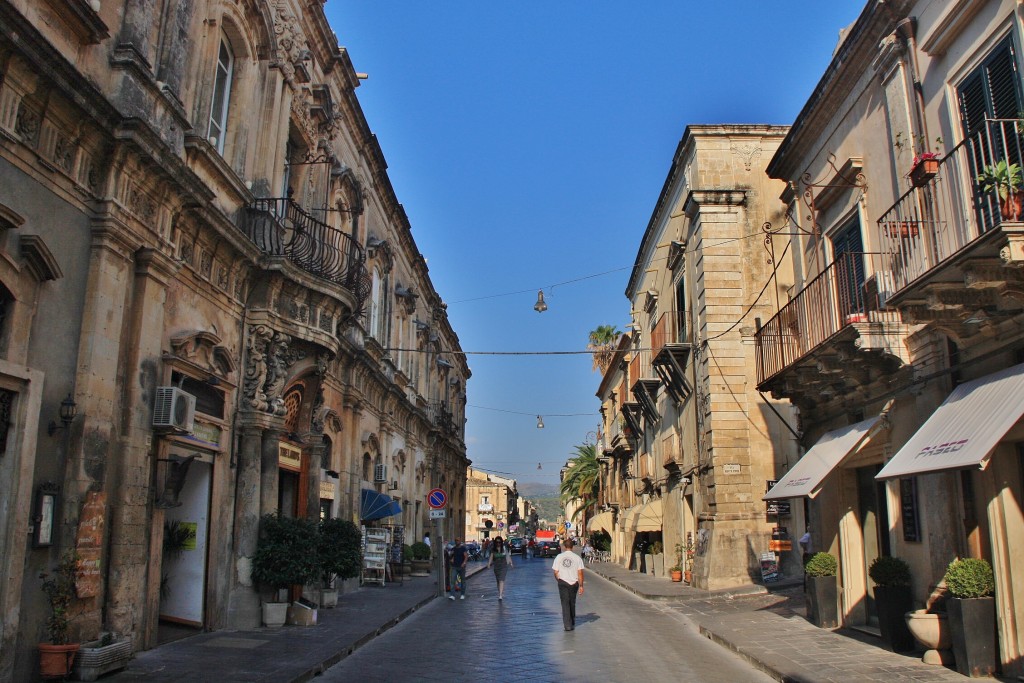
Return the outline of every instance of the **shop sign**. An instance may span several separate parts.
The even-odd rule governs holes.
[[[335,486],[333,481],[321,481],[319,484],[319,498],[324,499],[333,500],[335,497]]]
[[[106,494],[102,492],[90,492],[82,509],[76,537],[76,547],[77,563],[75,575],[75,590],[79,598],[96,597],[99,593],[101,581],[100,562],[100,555],[103,543],[105,524],[105,502]]]
[[[731,475],[732,474],[741,474],[741,465],[737,463],[725,463],[723,466],[723,474]]]
[[[279,444],[279,467],[290,470],[297,471],[301,471],[301,449],[289,444],[283,442]]]
[[[192,437],[196,440],[200,440],[219,447],[222,433],[222,429],[214,424],[207,423],[196,420],[193,425]]]

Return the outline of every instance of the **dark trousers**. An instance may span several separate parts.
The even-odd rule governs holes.
[[[569,584],[559,579],[558,581],[559,595],[562,609],[563,623],[565,629],[571,629],[575,627],[576,604],[579,588],[578,583]]]
[[[461,586],[461,591],[464,596],[466,593],[466,566],[458,566],[452,568],[451,572],[450,587],[450,594],[454,596],[456,586]]]

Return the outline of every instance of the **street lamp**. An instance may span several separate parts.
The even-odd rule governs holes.
[[[55,420],[50,421],[47,428],[48,435],[52,437],[56,432],[62,429],[67,430],[69,426],[74,420],[77,414],[77,405],[70,392],[65,399],[61,402],[59,412],[59,418],[63,426],[58,426]]]

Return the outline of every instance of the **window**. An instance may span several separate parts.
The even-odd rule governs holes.
[[[219,153],[223,154],[232,79],[234,63],[234,58],[227,40],[222,36],[220,43],[211,108],[208,138]]]
[[[839,298],[839,313],[844,316],[865,311],[862,294],[865,278],[863,254],[864,250],[859,219],[855,217],[835,234],[832,238],[836,276],[837,294]]]

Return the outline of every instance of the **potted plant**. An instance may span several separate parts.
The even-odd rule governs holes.
[[[681,543],[675,543],[676,563],[668,569],[670,577],[673,582],[681,582],[683,578],[683,557],[685,550],[685,545]]]
[[[1000,160],[994,164],[985,166],[976,179],[984,193],[995,191],[1000,199],[1000,212],[1003,220],[1014,221],[1020,220],[1024,211],[1024,194],[1019,189],[1022,183],[1022,175],[1020,166],[1015,163],[1009,163],[1005,160]]]
[[[105,632],[97,640],[83,643],[76,656],[73,669],[76,679],[82,681],[95,681],[98,677],[107,673],[125,668],[132,657],[132,642],[130,638],[120,639],[110,632]]]
[[[684,552],[685,556],[683,565],[684,581],[688,584],[692,585],[692,574],[695,552],[695,545],[693,541],[688,539],[684,546]]]
[[[338,591],[335,583],[336,579],[346,579],[358,576],[362,564],[361,545],[361,532],[355,524],[348,520],[336,518],[328,518],[320,521],[318,539],[318,558],[322,583],[320,605],[325,608],[332,608],[337,605]]]
[[[662,541],[655,541],[651,546],[651,554],[652,560],[651,564],[652,568],[652,573],[656,576],[665,576],[665,558],[663,552],[663,545]]]
[[[288,606],[286,591],[291,585],[300,585],[317,579],[320,574],[321,565],[318,559],[318,532],[316,523],[306,519],[285,517],[278,514],[268,514],[261,517],[259,538],[256,551],[252,559],[252,579],[274,589],[274,595],[263,602],[263,623],[269,627],[280,627],[286,619]]]
[[[995,608],[993,595],[995,586],[991,565],[985,559],[966,558],[955,560],[948,565],[944,579],[950,596],[946,606],[957,670],[965,676],[991,676],[995,673],[997,642]]]
[[[928,141],[924,135],[911,136],[908,140],[903,140],[903,132],[897,132],[893,143],[896,148],[901,151],[906,147],[910,147],[914,154],[908,176],[914,187],[921,187],[937,175],[939,168],[941,146],[944,140],[940,137],[935,138],[936,147],[932,150],[928,150]]]
[[[868,573],[874,584],[875,602],[882,639],[887,643],[894,652],[904,652],[913,650],[915,646],[914,639],[907,626],[905,616],[912,608],[911,573],[909,565],[899,557],[882,556],[876,558],[869,567]]]
[[[413,557],[412,562],[412,572],[414,576],[424,576],[429,575],[431,568],[430,564],[431,554],[431,547],[422,541],[419,541],[412,544],[411,548]]]
[[[45,622],[50,642],[37,645],[40,655],[40,675],[44,678],[63,678],[70,673],[75,654],[80,647],[79,643],[69,643],[69,610],[75,595],[74,583],[77,564],[77,557],[72,551],[62,557],[52,575],[45,572],[39,574],[42,581],[41,588],[49,604],[50,614]]]
[[[836,558],[831,554],[824,552],[818,552],[811,556],[805,565],[806,587],[808,611],[808,618],[815,625],[824,628],[835,628],[839,625],[838,621],[837,582],[836,578],[838,566]]]

